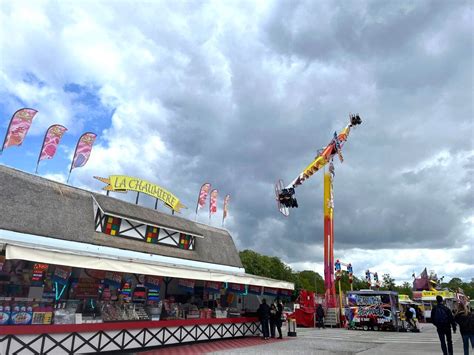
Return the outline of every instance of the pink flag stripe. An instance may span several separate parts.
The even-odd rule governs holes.
[[[206,183],[204,184],[203,184],[200,190],[200,192],[198,200],[198,207],[199,209],[204,207],[211,187],[211,185],[210,183]]]
[[[211,191],[210,202],[210,214],[216,213],[217,211],[217,205],[218,191],[219,190],[215,189]]]
[[[22,108],[24,109],[17,110],[12,117],[2,146],[2,150],[11,146],[17,145],[17,146],[21,145],[32,123],[32,121],[36,114],[37,110],[29,108]]]
[[[49,127],[45,135],[42,148],[40,154],[38,161],[46,159],[52,159],[56,152],[58,146],[62,137],[67,130],[67,128],[58,124],[56,124]]]

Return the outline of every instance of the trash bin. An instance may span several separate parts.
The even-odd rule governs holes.
[[[297,336],[296,329],[296,320],[292,318],[288,318],[288,337],[295,337]]]

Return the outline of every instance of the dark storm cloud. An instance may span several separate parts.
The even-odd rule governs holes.
[[[360,112],[363,125],[352,131],[344,150],[345,163],[336,162],[335,195],[335,230],[337,251],[377,249],[448,248],[459,247],[473,238],[468,220],[473,214],[472,174],[474,163],[472,136],[473,124],[472,7],[468,1],[339,1],[276,1],[270,8],[256,14],[251,1],[221,7],[199,2],[147,4],[130,8],[129,4],[120,2],[109,8],[95,10],[113,14],[100,19],[111,29],[119,22],[130,37],[119,34],[120,41],[142,39],[153,58],[153,70],[144,72],[140,66],[131,66],[129,89],[138,96],[118,98],[131,106],[144,103],[148,111],[138,111],[136,122],[127,122],[134,112],[133,107],[115,114],[110,129],[105,131],[111,147],[118,134],[125,134],[135,149],[155,133],[164,143],[167,153],[156,158],[119,161],[120,171],[112,172],[148,177],[175,193],[190,208],[183,214],[192,219],[198,191],[203,182],[211,182],[220,194],[218,215],[212,218],[220,221],[222,197],[231,193],[230,217],[226,222],[240,249],[251,249],[299,264],[322,261],[323,221],[322,171],[296,189],[300,208],[293,210],[287,219],[276,210],[273,185],[280,177],[287,183],[295,177],[348,121],[348,112]],[[207,211],[201,211],[198,220],[207,222]],[[459,262],[468,262],[468,252],[459,255]],[[90,185],[90,175],[80,181]],[[154,201],[144,198],[143,202],[151,205]],[[127,130],[117,128],[120,122]]]
[[[259,24],[260,32],[249,38],[229,30],[222,33],[221,49],[225,55],[231,75],[231,89],[221,88],[223,92],[194,93],[191,86],[187,96],[166,101],[167,107],[181,120],[169,129],[170,144],[176,153],[193,161],[193,165],[176,169],[189,177],[197,189],[196,180],[213,182],[224,195],[228,190],[232,195],[231,213],[235,221],[230,227],[238,238],[239,248],[255,248],[264,253],[273,253],[288,261],[316,261],[322,259],[300,246],[322,243],[322,175],[317,175],[296,190],[300,205],[287,220],[277,213],[273,197],[272,184],[280,177],[289,182],[310,162],[318,149],[328,143],[334,131],[345,126],[348,112],[361,112],[364,124],[352,133],[344,151],[346,161],[342,165],[336,163],[335,199],[336,207],[336,239],[338,247],[407,248],[420,247],[441,248],[452,247],[469,233],[460,221],[472,212],[472,198],[468,198],[470,189],[460,182],[469,176],[453,162],[472,151],[472,139],[461,139],[472,127],[472,42],[467,24],[456,18],[469,9],[468,2],[354,2],[334,3],[310,2],[277,2],[268,17]],[[213,80],[212,71],[204,69],[212,64],[198,61],[199,70],[190,71],[203,77],[203,82]],[[425,167],[421,166],[443,152],[449,152]]]

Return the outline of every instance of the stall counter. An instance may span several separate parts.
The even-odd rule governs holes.
[[[68,354],[85,353],[95,353],[107,351],[121,351],[137,349],[152,348],[169,345],[201,341],[259,335],[259,323],[257,318],[239,317],[241,318],[223,318],[153,321],[144,321],[122,322],[76,324],[52,325],[34,325],[0,326],[0,354],[8,355],[16,353],[29,354],[51,354],[64,353]]]

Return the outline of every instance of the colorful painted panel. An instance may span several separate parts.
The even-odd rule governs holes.
[[[121,222],[121,218],[119,218],[111,216],[106,215],[103,229],[103,233],[114,236],[119,234],[120,226]]]
[[[179,248],[187,250],[190,248],[191,238],[191,237],[192,236],[181,233],[180,232]]]
[[[147,226],[146,231],[146,242],[156,244],[158,239],[159,229],[159,228],[152,226]]]

